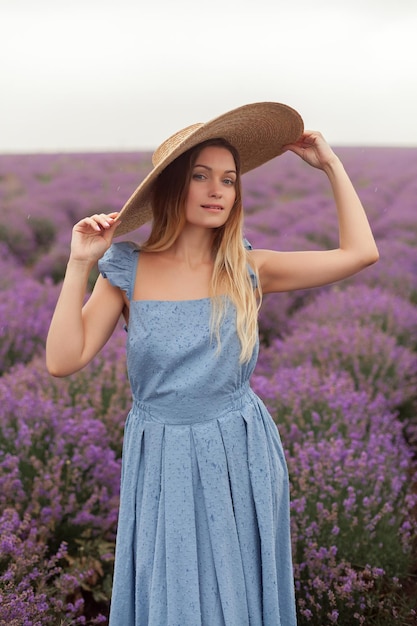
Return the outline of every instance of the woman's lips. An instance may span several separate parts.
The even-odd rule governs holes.
[[[206,210],[215,211],[222,211],[223,209],[223,207],[219,205],[209,204],[205,204],[207,205],[202,205],[202,208]]]

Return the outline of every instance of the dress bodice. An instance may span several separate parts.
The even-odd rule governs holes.
[[[221,404],[247,384],[255,366],[258,352],[257,345],[249,362],[239,364],[240,344],[236,331],[236,313],[234,305],[228,301],[220,333],[220,348],[216,338],[210,335],[211,298],[174,301],[144,300],[132,300],[139,250],[134,244],[124,242],[112,245],[99,264],[100,271],[114,285],[126,291],[130,304],[127,344],[127,367],[133,395],[136,402],[155,408],[159,415],[169,413],[172,419],[187,421],[189,415],[195,420],[196,412],[200,415],[204,406],[204,419],[209,418],[211,411],[217,415]]]

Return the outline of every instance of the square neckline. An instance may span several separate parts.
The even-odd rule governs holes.
[[[175,299],[134,299],[133,296],[135,287],[138,268],[139,264],[140,254],[141,251],[139,246],[136,243],[134,250],[137,256],[132,275],[130,288],[131,296],[129,299],[130,303],[156,303],[160,304],[164,303],[171,304],[183,303],[211,301],[213,296],[207,296],[199,298]],[[221,298],[222,297],[227,297],[227,294],[222,294]]]

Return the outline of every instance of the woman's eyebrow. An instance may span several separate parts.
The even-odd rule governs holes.
[[[206,169],[207,170],[212,171],[213,168],[210,167],[206,165],[202,164],[195,163],[194,167],[201,167]],[[224,173],[232,173],[236,174],[238,173],[234,170],[232,169],[230,170],[225,170]]]

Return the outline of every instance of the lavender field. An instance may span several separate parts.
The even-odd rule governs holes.
[[[338,150],[367,210],[381,254],[379,263],[345,282],[324,288],[265,297],[260,319],[262,347],[253,385],[277,422],[286,451],[292,484],[292,533],[299,625],[416,625],[417,619],[417,149],[343,148]],[[44,342],[65,267],[73,223],[88,213],[118,210],[150,166],[150,154],[103,154],[0,156],[0,623],[15,626],[105,624],[110,594],[118,499],[121,447],[124,421],[130,405],[124,353],[125,334],[121,325],[107,346],[85,370],[67,379],[52,379],[44,366]],[[326,248],[337,245],[337,228],[326,176],[289,154],[244,177],[247,237],[254,246],[285,250]],[[126,237],[142,240],[147,229]]]

